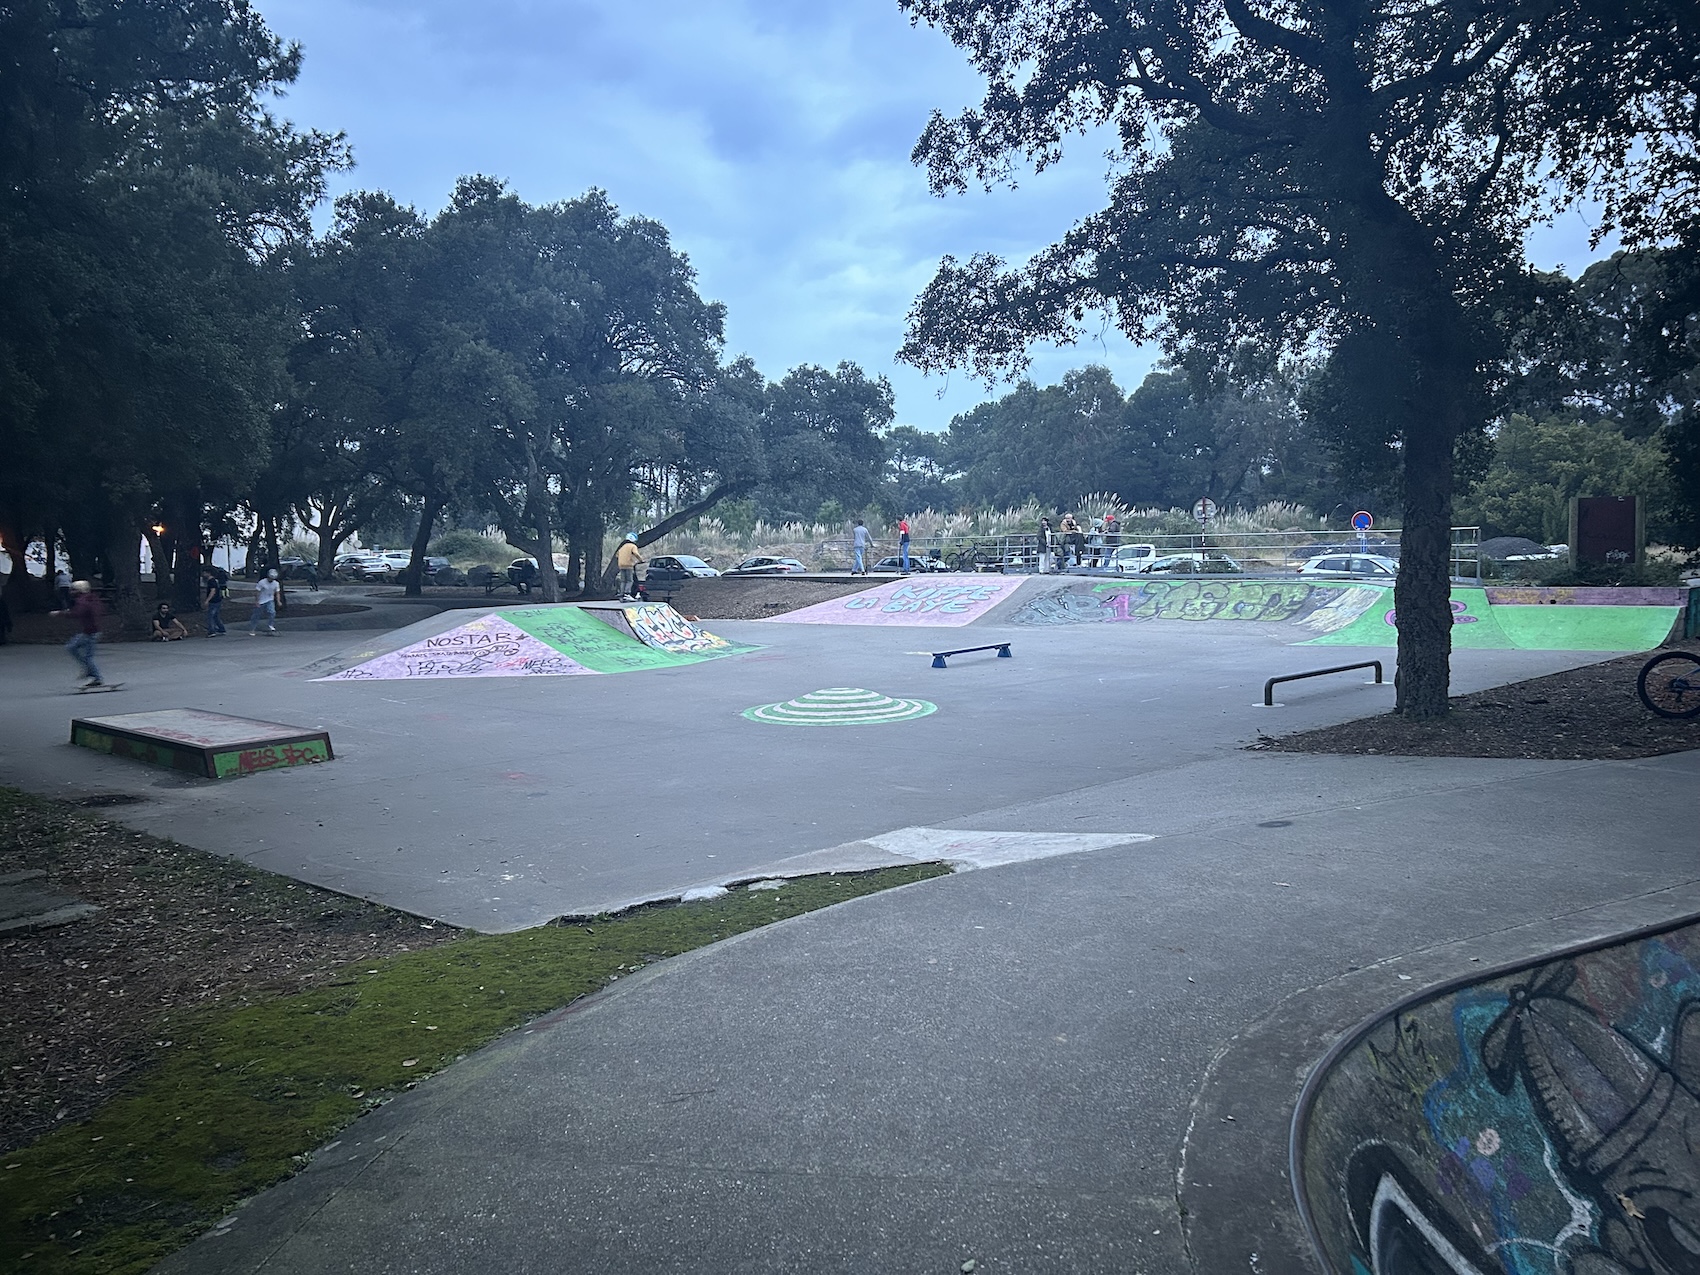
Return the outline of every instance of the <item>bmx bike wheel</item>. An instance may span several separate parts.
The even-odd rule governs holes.
[[[1685,719],[1700,716],[1700,656],[1686,651],[1672,651],[1655,656],[1643,665],[1637,680],[1637,693],[1643,704],[1657,716],[1674,719]]]

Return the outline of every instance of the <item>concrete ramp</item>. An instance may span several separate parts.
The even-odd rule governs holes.
[[[999,613],[1006,622],[1023,626],[1158,620],[1253,622],[1291,627],[1293,642],[1318,645],[1395,647],[1398,641],[1392,586],[1344,581],[1248,579],[1243,577],[1114,579],[1073,577],[1041,582]],[[1645,589],[1509,589],[1457,586],[1451,591],[1454,648],[1616,652],[1649,650],[1665,640],[1687,605],[1687,590]]]
[[[580,608],[616,630],[652,648],[677,654],[714,655],[733,653],[734,649],[755,649],[750,647],[738,648],[727,640],[704,630],[666,603],[627,604],[611,602],[578,604]]]
[[[1543,602],[1520,596],[1539,592],[1455,586],[1451,594],[1453,649],[1510,649],[1558,651],[1640,652],[1662,644],[1683,612],[1683,607],[1644,601],[1646,590],[1625,590],[1623,601],[1615,605],[1573,601],[1552,597]],[[1391,588],[1349,625],[1312,640],[1315,645],[1397,646],[1397,628]],[[1609,595],[1613,591],[1589,590],[1585,596]]]
[[[1596,1275],[1691,1272],[1700,1267],[1700,954],[1700,918],[1572,951],[1445,987],[1395,1007],[1348,1035],[1313,1071],[1294,1117],[1292,1155],[1299,1206],[1314,1245],[1336,1275],[1375,1272]]]
[[[759,622],[902,627],[959,627],[977,622],[1032,581],[1033,577],[978,574],[916,575],[876,585],[866,590],[765,619]]]
[[[320,681],[352,681],[604,674],[680,666],[750,651],[756,647],[732,643],[697,628],[664,604],[606,608],[568,604],[492,611],[454,627],[441,628],[432,622],[429,632],[398,631],[393,649],[324,661],[312,668]]]
[[[1384,598],[1381,588],[1350,583],[1226,578],[1134,578],[1070,577],[1043,581],[1008,615],[1008,622],[1023,625],[1050,625],[1105,622],[1134,622],[1161,619],[1192,621],[1231,621],[1294,625],[1296,639],[1346,628]]]

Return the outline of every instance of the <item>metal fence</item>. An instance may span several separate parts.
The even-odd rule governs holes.
[[[1231,565],[1248,574],[1289,574],[1307,561],[1330,554],[1373,554],[1397,560],[1400,554],[1400,530],[1394,529],[1364,534],[1298,531],[1270,532],[1221,532],[1208,529],[1188,535],[1148,535],[1128,530],[1111,535],[1084,530],[1083,566],[1104,567],[1118,546],[1151,545],[1154,557],[1201,553],[1230,560]],[[916,537],[910,544],[910,556],[924,571],[931,562],[961,572],[1033,572],[1040,566],[1037,533],[1016,533],[991,536]],[[1452,528],[1451,575],[1456,579],[1481,582],[1480,527]],[[826,541],[817,546],[817,558],[851,560],[851,542],[846,538]],[[896,542],[879,540],[870,554],[870,563],[898,553]],[[1053,531],[1053,558],[1060,560],[1064,553],[1060,533]]]

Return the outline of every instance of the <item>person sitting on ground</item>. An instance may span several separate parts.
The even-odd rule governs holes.
[[[169,603],[161,602],[150,620],[150,634],[153,641],[173,641],[188,637],[187,629],[176,616]]]
[[[628,533],[616,552],[615,560],[619,575],[621,600],[637,599],[637,568],[645,561],[638,547],[638,536],[634,533]]]

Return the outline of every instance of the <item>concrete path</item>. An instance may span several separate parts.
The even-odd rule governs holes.
[[[1692,818],[1700,755],[1627,763],[1534,763],[1237,754],[1180,764],[1159,775],[1160,802],[1143,776],[976,814],[973,825],[1046,830],[1065,820],[1141,823],[1163,835],[1151,842],[941,879],[804,917],[662,965],[508,1038],[353,1126],[298,1176],[162,1267],[163,1272],[786,1271],[997,1272],[1281,1272],[1313,1269],[1297,1241],[1285,1186],[1285,1122],[1304,1070],[1330,1039],[1373,1009],[1512,949],[1700,907]],[[1308,993],[1303,1056],[1271,1074],[1235,1048]]]

